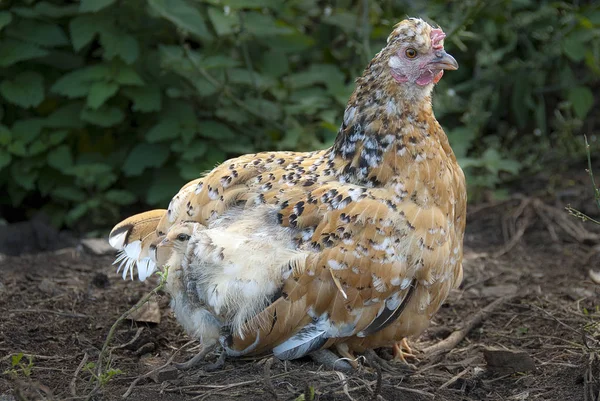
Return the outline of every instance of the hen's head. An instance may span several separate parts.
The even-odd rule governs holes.
[[[380,54],[380,61],[387,62],[389,73],[396,82],[418,87],[430,87],[441,79],[444,70],[455,70],[459,67],[455,59],[444,50],[444,39],[446,35],[441,29],[432,27],[421,19],[412,18],[399,22],[388,38],[387,45]]]

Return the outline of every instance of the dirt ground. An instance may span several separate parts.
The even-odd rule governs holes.
[[[465,243],[464,280],[459,290],[453,292],[423,336],[410,342],[419,359],[408,359],[416,367],[412,370],[381,371],[364,362],[356,372],[344,374],[324,369],[308,359],[284,363],[263,358],[227,360],[224,369],[212,373],[199,368],[184,372],[167,369],[136,381],[127,399],[132,400],[374,400],[600,400],[600,286],[592,281],[588,271],[595,266],[600,269],[600,231],[591,223],[581,223],[563,210],[568,202],[588,213],[595,213],[585,172],[569,179],[562,187],[548,191],[545,177],[516,189],[509,201],[470,206]],[[189,341],[172,318],[165,294],[154,296],[160,307],[161,321],[157,324],[126,320],[117,327],[111,346],[112,368],[122,371],[95,389],[88,363],[96,361],[113,322],[156,285],[156,282],[122,281],[111,264],[114,256],[92,256],[79,246],[51,252],[13,256],[0,255],[0,373],[0,401],[18,399],[82,399],[119,400],[137,378],[163,364],[178,350],[173,360],[184,361],[197,352],[197,343],[181,348]],[[432,353],[428,347],[438,343],[479,316],[483,320],[447,353]],[[26,354],[14,367],[10,365],[18,353]],[[492,311],[485,307],[494,302]]]

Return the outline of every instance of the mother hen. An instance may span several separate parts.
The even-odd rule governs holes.
[[[360,78],[346,108],[337,139],[331,148],[307,153],[291,152],[270,152],[247,155],[228,160],[200,178],[185,185],[172,200],[167,210],[155,210],[130,217],[117,225],[110,234],[110,244],[123,252],[118,258],[125,278],[137,264],[139,279],[144,280],[158,265],[170,265],[168,288],[177,317],[187,331],[205,344],[203,355],[220,342],[228,355],[258,354],[271,351],[280,359],[294,359],[334,345],[343,356],[393,344],[422,332],[448,295],[462,281],[462,246],[465,224],[466,202],[465,179],[446,137],[432,111],[431,92],[445,71],[459,68],[455,59],[443,50],[444,33],[421,20],[411,18],[396,25],[385,46],[372,60]]]

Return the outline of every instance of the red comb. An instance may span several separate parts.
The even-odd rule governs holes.
[[[443,45],[442,42],[446,36],[446,34],[440,29],[433,29],[430,34],[431,38],[432,46],[434,50],[439,50],[443,49]]]

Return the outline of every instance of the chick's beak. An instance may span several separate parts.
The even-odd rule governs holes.
[[[435,52],[435,56],[428,64],[429,66],[439,70],[457,70],[459,67],[457,61],[449,54],[445,50],[440,50]]]

